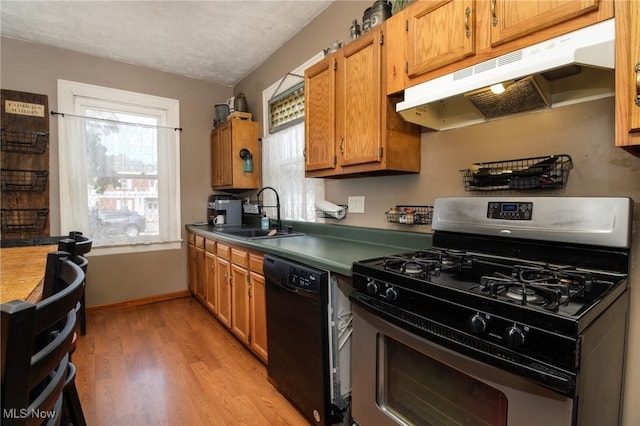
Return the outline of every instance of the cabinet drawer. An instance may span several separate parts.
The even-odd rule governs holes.
[[[264,275],[263,268],[263,255],[261,254],[255,254],[251,253],[249,257],[250,270],[257,273],[261,275]]]
[[[216,253],[219,258],[224,258],[222,259],[230,260],[231,259],[230,252],[230,246],[217,242]]]
[[[195,240],[194,245],[195,243],[196,247],[203,248],[204,250],[204,237],[203,237],[199,235],[195,235]]]
[[[205,248],[207,252],[215,254],[216,252],[216,241],[214,240],[206,239],[205,242]]]
[[[249,267],[248,260],[248,252],[237,248],[233,248],[232,247],[231,252],[232,263],[242,267],[247,268]]]
[[[194,244],[195,242],[195,234],[190,232],[188,232],[187,237],[187,243],[190,244]]]

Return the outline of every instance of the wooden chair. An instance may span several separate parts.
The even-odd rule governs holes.
[[[76,306],[82,294],[84,278],[81,268],[68,259],[68,252],[52,252],[47,257],[47,271],[53,271],[58,291],[35,304],[17,300],[1,304],[2,344],[1,379],[2,425],[59,425],[62,417],[63,390],[68,377],[70,352],[76,324]]]
[[[92,249],[92,240],[83,236],[82,232],[76,231],[71,231],[67,239],[61,240],[58,244],[58,251],[65,251],[71,254],[71,258],[83,271],[85,275],[85,288],[86,286],[86,276],[88,264],[88,261],[85,256]],[[85,291],[83,291],[79,305],[78,316],[79,314],[80,334],[82,335],[86,335],[86,322],[85,299]]]

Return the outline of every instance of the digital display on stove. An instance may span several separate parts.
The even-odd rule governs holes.
[[[487,218],[491,219],[512,220],[531,220],[532,218],[533,202],[504,202],[492,201],[488,203]]]

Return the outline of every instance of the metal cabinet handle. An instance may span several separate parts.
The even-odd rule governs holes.
[[[496,4],[497,0],[491,0],[490,7],[491,15],[492,19],[491,21],[493,26],[497,26],[498,22],[498,20],[496,10]]]
[[[340,144],[340,148],[339,148],[342,155],[344,155],[344,136],[341,136]]]
[[[635,67],[636,81],[636,91],[635,104],[640,107],[640,62],[638,63],[637,63]]]
[[[464,22],[465,28],[465,34],[467,38],[470,38],[471,34],[469,19],[471,11],[470,7],[466,7],[465,12],[465,18]]]

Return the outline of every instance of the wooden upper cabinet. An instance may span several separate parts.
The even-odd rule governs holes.
[[[410,78],[458,61],[475,54],[475,0],[455,0],[433,1],[418,2],[406,15],[407,37],[407,73]]]
[[[211,134],[211,184],[214,189],[256,189],[260,187],[261,164],[261,153],[258,141],[258,123],[253,121],[237,119],[230,119],[219,127],[213,130]],[[239,155],[241,149],[248,149],[253,157],[253,171],[247,173],[243,169],[243,160]]]
[[[382,93],[380,89],[382,82],[382,33],[376,32],[349,43],[342,51],[342,61],[338,64],[339,80],[338,92],[339,134],[339,162],[341,166],[345,166],[375,162],[379,162],[382,154],[381,149],[381,103]]]
[[[624,1],[616,3],[616,66],[615,70],[616,100],[615,128],[616,132],[616,145],[622,147],[636,156],[640,156],[640,1]]]
[[[383,23],[305,71],[306,135],[306,177],[340,177],[373,174],[415,173],[420,172],[420,128],[404,121],[394,110],[399,98],[386,97],[386,83],[383,79],[386,53],[385,43],[386,25]]]
[[[597,9],[599,0],[548,0],[528,1],[506,0],[490,0],[489,4],[491,17],[491,45],[494,46],[538,31],[569,20]]]
[[[337,56],[335,54],[325,58],[305,71],[305,110],[307,115],[305,119],[305,170],[310,171],[334,169],[336,164],[335,144],[336,138],[336,113],[335,104]]]

